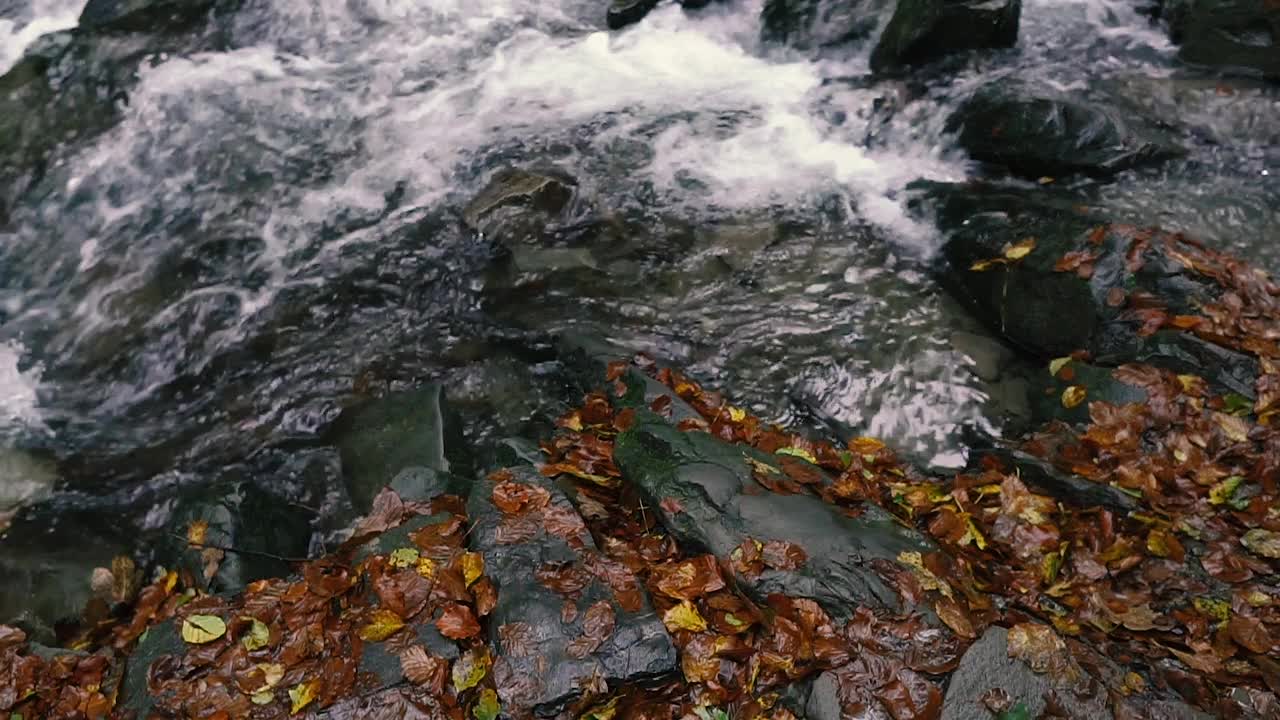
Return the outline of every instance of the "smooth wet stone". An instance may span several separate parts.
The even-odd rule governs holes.
[[[899,0],[894,14],[882,32],[869,61],[874,72],[884,72],[907,66],[922,64],[946,55],[969,50],[1012,47],[1016,45],[1022,0]]]
[[[1035,424],[1042,425],[1056,420],[1071,424],[1084,424],[1090,421],[1089,404],[1095,401],[1103,401],[1113,405],[1147,402],[1148,393],[1140,387],[1123,382],[1115,377],[1114,369],[1072,360],[1055,376],[1051,376],[1047,370],[1036,374],[1035,381],[1028,390],[1028,400]],[[1083,400],[1071,407],[1064,403],[1063,398],[1068,389],[1077,392],[1084,390]]]
[[[1225,71],[1259,75],[1273,79],[1280,79],[1280,6],[1270,0],[1169,0],[1164,11],[1172,39],[1181,45],[1178,57],[1187,63],[1206,66]]]
[[[895,561],[902,552],[930,552],[937,549],[929,540],[913,530],[904,527],[879,507],[866,503],[857,517],[850,517],[813,495],[779,495],[763,489],[753,478],[748,459],[776,468],[777,458],[753,449],[727,444],[704,432],[682,432],[649,411],[640,411],[635,426],[617,436],[614,458],[625,478],[637,488],[680,544],[727,558],[747,540],[791,542],[802,548],[808,559],[796,570],[767,569],[756,577],[738,576],[739,586],[760,600],[774,593],[813,599],[835,618],[847,618],[859,606],[906,612],[895,590],[884,583],[871,566],[873,560]]]
[[[975,473],[981,472],[987,459],[994,458],[1006,472],[1015,473],[1032,491],[1052,497],[1067,505],[1077,508],[1106,508],[1123,515],[1139,509],[1140,504],[1134,497],[1116,488],[1094,482],[1080,476],[1059,470],[1046,461],[1012,448],[995,445],[973,449],[970,454],[968,470]]]
[[[217,6],[227,8],[240,5],[241,0],[152,0],[89,0],[79,18],[79,27],[89,30],[148,32],[178,30],[192,26],[212,11]]]
[[[449,410],[442,387],[432,384],[413,390],[397,392],[344,411],[326,433],[327,441],[339,448],[345,480],[353,507],[359,515],[368,512],[376,495],[383,487],[392,486],[407,500],[427,499],[438,473],[467,474],[471,462],[462,438],[460,425]]]
[[[547,587],[537,578],[540,570],[554,566],[569,567],[588,575],[591,571],[590,556],[599,556],[595,543],[568,498],[555,484],[528,465],[511,469],[515,482],[544,489],[551,497],[548,509],[571,529],[561,535],[551,531],[544,520],[529,539],[503,542],[504,513],[493,503],[494,482],[477,481],[467,502],[468,515],[474,526],[469,536],[470,548],[483,554],[485,573],[498,588],[497,605],[487,619],[488,639],[497,657],[494,670],[504,710],[518,717],[530,712],[537,717],[555,716],[581,695],[584,681],[599,675],[612,687],[652,679],[678,670],[678,658],[671,640],[638,580],[634,580],[636,606],[627,609],[601,577],[593,576],[573,598]],[[595,646],[583,644],[585,620],[599,603],[605,604],[617,623],[608,636]],[[572,604],[572,619],[565,619],[566,606]]]
[[[1111,292],[1147,292],[1160,300],[1171,314],[1195,314],[1199,306],[1216,301],[1221,289],[1213,282],[1188,270],[1164,251],[1161,237],[1153,240],[1137,272],[1127,269],[1126,260],[1135,229],[1115,224],[1080,207],[1076,197],[1050,190],[1025,191],[969,185],[965,186],[931,186],[927,190],[937,201],[938,224],[947,235],[939,280],[1001,338],[1045,361],[1087,349],[1095,365],[1116,366],[1126,363],[1145,363],[1174,371],[1201,375],[1218,393],[1233,392],[1252,399],[1258,367],[1255,359],[1214,344],[1187,332],[1165,329],[1144,337]],[[1071,252],[1099,253],[1088,279],[1071,270],[1056,270],[1057,263]],[[1035,249],[1014,263],[982,264],[1003,258],[1004,249],[1028,238],[1035,238]]]
[[[25,450],[14,448],[0,448],[0,532],[4,529],[8,517],[24,504],[44,498],[52,489],[58,479],[56,465],[53,460]]]
[[[209,593],[238,592],[254,580],[287,576],[293,568],[289,559],[307,558],[312,532],[312,513],[265,491],[250,483],[236,483],[211,488],[197,495],[180,499],[170,522],[171,535],[165,538],[166,550],[159,561],[163,566],[175,569],[182,568],[199,582],[203,580]],[[213,558],[215,574],[207,576],[205,548],[193,548],[183,541],[194,523],[203,523],[206,527],[204,544],[210,548],[231,548],[242,552],[224,551],[220,559]]]
[[[472,230],[489,233],[494,224],[513,209],[526,213],[543,215],[551,217],[557,216],[567,209],[577,190],[577,182],[566,173],[555,168],[536,170],[508,167],[498,171],[486,186],[463,210],[463,219]]]
[[[606,15],[607,26],[611,29],[616,30],[640,21],[658,4],[658,0],[612,0]]]
[[[867,39],[888,15],[892,7],[892,0],[767,0],[761,14],[763,38],[768,41],[785,43],[800,50],[818,49],[857,43]]]
[[[1079,173],[1106,177],[1138,166],[1154,164],[1186,154],[1169,132],[1160,129],[1152,122],[1131,113],[1122,114],[1084,98],[1079,93],[1065,94],[1046,88],[1002,81],[983,86],[948,118],[947,130],[958,133],[959,144],[975,159],[1006,167],[1014,174],[1033,179]]]

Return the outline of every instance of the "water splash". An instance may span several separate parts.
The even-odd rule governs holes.
[[[0,18],[0,74],[7,72],[22,56],[26,49],[44,34],[76,27],[81,11],[88,0],[31,0],[26,12],[22,14],[23,19]]]

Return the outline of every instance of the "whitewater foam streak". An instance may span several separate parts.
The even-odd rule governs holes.
[[[45,34],[75,27],[81,12],[87,0],[32,0],[31,6],[24,21],[9,19],[0,19],[0,74],[5,73],[20,60],[26,49],[40,37]]]

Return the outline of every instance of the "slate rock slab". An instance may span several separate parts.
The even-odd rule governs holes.
[[[578,699],[595,677],[605,680],[611,687],[655,678],[678,670],[676,649],[641,585],[628,570],[601,555],[576,510],[558,486],[527,465],[505,471],[510,478],[500,483],[480,480],[474,484],[466,507],[474,526],[469,537],[470,548],[483,554],[486,574],[497,587],[497,604],[487,619],[487,633],[496,657],[494,671],[503,708],[513,715],[555,716]],[[507,490],[530,491],[537,500],[516,513],[507,512],[495,501]]]
[[[902,525],[876,505],[866,504],[854,518],[815,496],[775,494],[763,489],[752,476],[755,470],[778,463],[778,458],[753,449],[729,444],[702,432],[682,432],[651,412],[640,411],[635,425],[617,437],[614,457],[625,478],[637,488],[682,546],[729,558],[746,540],[792,542],[806,555],[802,565],[792,570],[768,568],[753,578],[738,573],[738,585],[761,601],[773,593],[813,599],[835,618],[846,619],[859,606],[904,611],[897,594],[872,568],[872,560],[896,561],[901,552],[931,552],[937,548],[919,533]]]

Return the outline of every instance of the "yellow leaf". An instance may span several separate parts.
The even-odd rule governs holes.
[[[808,451],[799,447],[783,447],[775,451],[775,454],[797,457],[807,461],[815,465],[819,464],[816,457]]]
[[[482,691],[475,705],[472,709],[472,715],[477,720],[496,720],[501,711],[501,709],[496,692],[492,688],[487,688]]]
[[[192,521],[188,526],[187,533],[187,540],[190,545],[201,546],[206,542],[207,532],[209,528],[209,524],[207,520],[201,519]]]
[[[574,432],[579,432],[583,430],[584,426],[579,413],[576,411],[561,421],[562,426]]]
[[[268,626],[255,618],[249,618],[251,621],[250,629],[241,637],[241,642],[247,651],[251,652],[267,646],[270,640],[270,632]]]
[[[451,673],[455,690],[458,694],[473,687],[480,683],[488,672],[491,662],[487,647],[472,647],[454,662]]]
[[[749,456],[744,456],[749,465],[752,467],[753,471],[765,474],[781,474],[781,471],[777,468],[767,463],[762,462],[748,455]]]
[[[669,631],[684,630],[695,632],[702,632],[708,627],[705,620],[700,614],[697,608],[692,602],[685,600],[667,610],[663,616],[663,622]]]
[[[212,615],[191,615],[184,619],[181,630],[181,635],[184,641],[193,644],[203,644],[211,642],[224,636],[226,632],[226,624],[220,617]]]
[[[1064,407],[1070,409],[1078,406],[1083,403],[1087,396],[1087,390],[1084,386],[1078,385],[1073,385],[1065,388],[1061,396],[1061,402]]]
[[[1184,393],[1192,393],[1202,391],[1204,387],[1204,383],[1202,379],[1196,375],[1186,374],[1179,374],[1177,378],[1181,386]]]
[[[1148,534],[1146,542],[1146,546],[1148,551],[1152,556],[1164,558],[1169,557],[1170,553],[1168,532],[1154,527]]]
[[[398,548],[392,552],[389,558],[389,564],[396,568],[406,568],[415,565],[418,561],[421,552],[414,548]]]
[[[1206,616],[1219,622],[1226,622],[1230,616],[1230,606],[1228,602],[1217,599],[1205,597],[1196,597],[1192,599],[1194,607],[1200,612]]]
[[[1221,505],[1230,502],[1233,498],[1237,489],[1243,482],[1244,478],[1240,476],[1231,476],[1217,483],[1210,490],[1209,499],[1212,505]]]
[[[967,513],[961,513],[966,525],[966,534],[960,539],[958,544],[965,545],[971,541],[980,549],[985,550],[987,546],[987,542],[985,538],[973,522],[971,516]]]
[[[257,705],[263,705],[270,704],[274,699],[274,693],[270,690],[263,690],[253,694],[250,698],[253,703]]]
[[[732,406],[728,406],[728,411],[731,422],[739,423],[746,419],[746,412],[740,408]]]
[[[994,259],[983,260],[975,262],[971,265],[970,270],[976,272],[983,272],[998,266],[1007,265],[1008,261],[1003,258],[996,258]]]
[[[1043,185],[1047,185],[1055,183],[1055,178],[1048,176],[1042,176],[1037,179],[1038,184]]]
[[[383,641],[404,627],[405,623],[397,614],[387,609],[379,609],[373,613],[369,623],[362,627],[359,632],[359,636],[364,640],[370,642],[379,642]]]
[[[1064,356],[1052,360],[1049,364],[1049,371],[1051,376],[1056,377],[1061,370],[1072,361],[1073,358],[1069,356]]]
[[[485,564],[483,554],[476,552],[465,552],[462,558],[462,563],[464,574],[465,583],[468,587],[478,580],[484,573]]]
[[[603,704],[597,705],[586,711],[578,720],[612,720],[616,714],[617,706],[619,698],[615,697]]]
[[[262,663],[255,666],[263,672],[265,684],[264,689],[268,690],[274,688],[283,679],[285,672],[285,666],[279,663]]]
[[[864,436],[855,438],[849,441],[848,445],[849,449],[858,454],[863,456],[874,455],[885,447],[883,442],[875,438],[867,437]]]
[[[1247,422],[1243,418],[1233,415],[1215,412],[1214,419],[1228,439],[1234,442],[1246,442],[1248,438],[1249,427]]]
[[[420,557],[417,562],[416,572],[424,578],[431,579],[435,578],[436,568],[436,564],[432,559],[425,557]]]
[[[1056,581],[1062,562],[1062,556],[1059,552],[1055,551],[1045,555],[1041,562],[1041,576],[1043,581],[1046,585],[1050,585]]]
[[[164,589],[166,594],[172,592],[176,586],[178,579],[178,575],[176,571],[169,571],[164,578]]]
[[[1263,529],[1251,529],[1245,533],[1240,542],[1251,552],[1256,555],[1272,559],[1280,559],[1280,533],[1270,531]]]
[[[586,480],[602,487],[612,487],[617,484],[617,481],[606,476],[589,473],[566,463],[563,463],[557,466],[557,469],[581,479]]]
[[[1004,249],[1004,257],[1010,260],[1019,260],[1027,256],[1035,249],[1037,241],[1035,237],[1029,237],[1013,245],[1007,245]]]
[[[937,590],[948,598],[952,598],[952,589],[946,581],[938,577],[923,565],[923,555],[917,551],[901,551],[897,557],[899,562],[911,568],[921,586],[924,590]]]
[[[317,694],[319,687],[319,682],[316,680],[310,680],[297,685],[289,691],[289,695],[291,702],[291,714],[296,714],[313,702]]]

